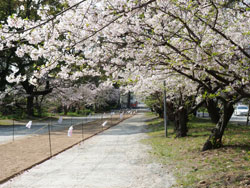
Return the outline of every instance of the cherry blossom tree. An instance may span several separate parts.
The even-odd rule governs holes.
[[[0,31],[1,38],[0,51],[1,65],[0,70],[1,74],[0,81],[0,88],[2,92],[5,88],[14,87],[14,89],[16,85],[21,85],[26,93],[27,103],[27,114],[33,117],[34,113],[34,99],[38,99],[40,95],[42,99],[43,97],[52,91],[52,87],[50,86],[49,79],[50,77],[48,72],[39,78],[32,75],[38,70],[40,66],[43,66],[46,60],[43,58],[35,58],[33,53],[25,53],[21,50],[21,46],[24,46],[30,50],[29,52],[32,52],[32,49],[36,49],[36,45],[42,45],[41,37],[37,36],[31,36],[24,33],[15,35],[11,32],[17,33],[25,27],[24,25],[35,24],[41,18],[38,14],[38,9],[43,8],[50,7],[48,10],[55,13],[60,6],[58,6],[59,1],[40,0],[36,1],[26,0],[18,1],[20,0],[8,0],[10,1],[3,0],[0,5],[1,11],[0,18],[1,16]],[[32,38],[38,40],[37,43],[31,42]],[[42,88],[41,86],[45,86]]]
[[[222,142],[222,136],[233,111],[233,105],[243,98],[250,97],[249,70],[249,25],[249,4],[247,0],[241,0],[229,6],[228,2],[223,0],[184,1],[180,0],[175,1],[151,0],[129,1],[115,0],[81,0],[61,0],[60,4],[66,4],[58,14],[50,14],[50,6],[42,6],[37,9],[40,20],[27,20],[15,15],[9,16],[6,23],[1,25],[0,34],[2,40],[0,46],[0,51],[16,46],[17,41],[26,41],[13,52],[19,57],[23,57],[28,54],[31,60],[36,61],[44,58],[44,63],[36,66],[30,77],[14,73],[15,70],[10,71],[9,81],[14,83],[18,80],[27,81],[35,85],[37,80],[47,75],[57,76],[66,79],[75,79],[84,75],[98,75],[102,72],[111,78],[134,85],[145,78],[148,71],[154,70],[154,74],[165,76],[171,72],[175,72],[190,80],[192,91],[199,88],[203,99],[208,100],[207,105],[218,99],[222,104],[221,113],[218,123],[204,146],[204,150],[220,146]],[[185,92],[190,90],[182,90],[181,95],[188,96]],[[179,92],[174,94],[180,96]],[[184,87],[189,88],[188,84]]]
[[[101,83],[95,90],[95,94],[94,105],[96,109],[100,109],[103,110],[108,109],[111,107],[117,107],[119,104],[120,90],[115,88],[114,87],[112,83],[113,82],[106,81],[108,82]]]
[[[90,108],[90,107],[94,109],[94,111],[107,108],[107,106],[115,106],[119,100],[119,89],[115,89],[112,84],[108,81],[98,84],[100,85],[95,85],[94,83],[76,84],[71,83],[73,82],[67,81],[57,80],[58,84],[58,85],[47,98],[46,100],[51,102],[54,105],[55,101],[61,106],[63,107],[64,113],[66,116],[70,109],[77,109],[79,110],[83,108]]]
[[[116,54],[113,55],[118,65],[125,64],[128,68],[130,62],[124,61],[124,52],[127,56],[132,50],[127,50],[133,48],[133,56],[126,59],[136,60],[137,67],[148,67],[155,68],[156,65],[162,65],[166,68],[174,71],[198,83],[203,89],[203,98],[213,99],[218,98],[222,103],[222,115],[216,127],[209,138],[203,149],[221,146],[223,132],[233,112],[233,106],[236,102],[245,97],[249,97],[249,64],[249,55],[248,48],[249,36],[247,33],[249,29],[249,25],[239,24],[249,22],[249,12],[246,10],[248,5],[242,7],[237,4],[233,7],[225,8],[225,4],[221,1],[211,1],[195,2],[191,1],[188,3],[179,1],[173,2],[169,1],[159,2],[159,3],[154,6],[149,6],[151,11],[138,13],[138,17],[134,21],[131,19],[130,25],[140,26],[130,31],[126,31],[126,41],[122,43],[121,41],[110,41],[108,45],[116,43]],[[126,50],[120,49],[123,43],[127,47]],[[135,62],[131,61],[130,67],[135,67]]]
[[[107,62],[106,71],[111,70],[114,78],[122,77],[126,79],[130,79],[131,71],[135,74],[135,68],[139,71],[145,68],[152,69],[161,64],[166,69],[172,70],[198,83],[203,89],[203,97],[209,100],[217,98],[222,102],[222,116],[203,149],[217,147],[221,144],[224,131],[233,111],[233,106],[236,102],[245,97],[249,97],[249,54],[248,50],[249,38],[249,24],[245,24],[249,19],[248,4],[244,1],[231,7],[226,7],[225,1],[189,1],[188,3],[180,1],[155,1],[150,4],[144,9],[130,11],[129,15],[122,18],[111,26],[115,26],[115,31],[112,33],[110,28],[105,28],[105,30],[100,36],[102,40],[96,41],[101,43],[101,47],[92,48],[92,52],[97,52],[85,55],[97,64],[100,61]],[[124,8],[122,11],[117,7],[117,12],[125,12]],[[127,29],[119,30],[118,26]],[[95,54],[101,54],[98,58]],[[109,54],[104,57],[103,54]]]
[[[167,75],[162,74],[158,71],[150,70],[145,76],[142,80],[137,80],[132,86],[128,86],[131,91],[138,93],[138,95],[143,95],[146,99],[148,96],[151,100],[155,100],[155,104],[152,104],[152,107],[156,109],[154,110],[163,116],[163,93],[164,89],[166,90],[167,100],[167,111],[168,119],[174,122],[175,125],[176,137],[183,137],[187,135],[188,129],[187,125],[188,119],[188,115],[192,113],[206,101],[201,98],[201,93],[200,88],[198,84],[177,73],[172,72]],[[166,88],[164,88],[163,84],[163,80],[166,81]]]

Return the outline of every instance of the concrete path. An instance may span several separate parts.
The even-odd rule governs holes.
[[[159,164],[155,163],[150,163],[148,152],[150,147],[141,143],[140,140],[146,138],[144,123],[145,118],[143,114],[139,114],[124,121],[118,125],[78,145],[47,161],[42,164],[37,166],[17,177],[9,181],[4,184],[0,185],[1,188],[47,188],[83,188],[129,188],[167,188],[174,182],[174,178]]]

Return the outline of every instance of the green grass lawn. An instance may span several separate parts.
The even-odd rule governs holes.
[[[168,138],[164,137],[163,119],[155,118],[148,122],[149,134],[150,138],[142,142],[152,145],[152,149],[151,153],[157,161],[167,166],[176,178],[176,185],[173,187],[183,187],[187,188],[202,187],[216,188],[227,187],[227,188],[250,187],[250,126],[236,125],[230,124],[226,130],[223,139],[223,147],[218,149],[202,152],[201,149],[209,135],[211,130],[215,125],[208,120],[204,119],[198,119],[196,118],[189,122],[188,127],[189,129],[188,136],[184,138],[180,138],[176,139],[174,133],[172,123],[168,127]]]
[[[13,119],[14,119],[14,124],[17,125],[25,125],[29,122],[28,121],[32,120],[34,122],[48,122],[51,118],[52,122],[54,120],[56,120],[60,117],[58,116],[49,116],[47,117],[38,117],[26,118],[28,117],[24,118],[18,118],[20,119],[11,118],[7,119],[8,118],[2,119],[0,119],[0,126],[8,126],[13,125]]]
[[[83,110],[79,112],[81,113],[73,112],[68,112],[67,116],[66,114],[65,116],[64,113],[44,113],[43,112],[42,117],[37,116],[31,117],[26,116],[28,115],[22,114],[2,115],[0,112],[0,126],[8,126],[13,124],[13,119],[16,120],[14,121],[19,123],[17,124],[25,124],[29,121],[31,120],[35,122],[40,122],[47,121],[50,119],[54,120],[59,118],[59,116],[64,116],[64,117],[68,116],[73,117],[79,117],[86,116],[91,113],[91,114],[95,114],[90,110]]]

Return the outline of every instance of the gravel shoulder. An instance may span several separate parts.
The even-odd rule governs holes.
[[[0,186],[2,188],[20,188],[33,187],[37,188],[48,187],[54,188],[65,187],[73,187],[78,188],[82,187],[89,188],[125,188],[129,187],[138,188],[168,188],[174,183],[174,179],[164,167],[157,163],[152,163],[148,153],[150,147],[141,143],[140,140],[147,138],[145,131],[145,120],[147,119],[143,114],[139,114],[122,122],[118,125],[107,130],[56,156],[49,160],[29,170],[1,185]]]

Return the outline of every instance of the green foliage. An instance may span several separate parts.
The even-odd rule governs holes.
[[[208,112],[206,107],[201,107],[197,110],[203,112]]]
[[[144,102],[150,109],[154,109],[153,108],[154,105],[158,105],[163,107],[162,104],[163,106],[163,102],[161,101],[164,101],[160,99],[162,99],[162,96],[158,95],[150,95],[152,96],[148,96],[144,101]]]
[[[144,103],[151,109],[153,109],[153,105],[158,102],[157,101],[157,100],[151,97],[147,97],[145,101],[144,99]]]
[[[23,110],[19,109],[15,109],[15,111],[12,111],[14,112],[7,114],[2,114],[4,113],[0,112],[0,118],[1,120],[5,119],[3,120],[11,119],[15,119],[17,120],[22,119],[27,117],[25,112]]]
[[[143,14],[142,12],[139,16],[140,20],[141,19],[145,18],[144,12]]]
[[[78,110],[77,113],[79,115],[84,115],[85,116],[93,113],[94,112],[90,109],[84,109],[82,110]]]

